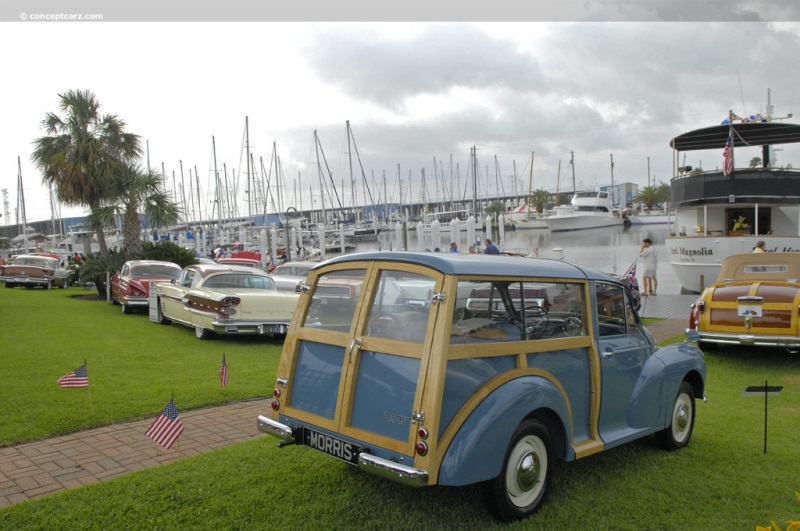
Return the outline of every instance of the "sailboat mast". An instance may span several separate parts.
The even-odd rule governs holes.
[[[349,120],[346,121],[347,143],[348,149],[349,169],[350,173],[351,195],[351,206],[352,210],[351,214],[355,214],[355,210],[357,190],[356,187],[353,174],[352,157],[352,152],[350,142],[351,139],[350,134],[350,124]]]
[[[199,175],[195,164],[195,177],[196,181],[197,201],[197,212],[198,210],[199,221],[202,221],[202,217],[203,215],[202,210],[202,206],[200,196],[200,188]]]
[[[222,216],[221,209],[222,205],[221,194],[221,185],[217,166],[217,162],[215,142],[215,138],[212,134],[213,165],[214,163],[215,190],[215,208],[217,209],[218,223],[220,230],[222,226]]]
[[[21,225],[19,234],[24,234],[27,223],[25,206],[24,191],[22,180],[21,165],[20,157],[18,155],[18,183],[17,206],[17,224],[19,225],[21,220]]]
[[[611,181],[612,203],[612,207],[616,206],[615,203],[614,177],[614,169],[613,154],[611,154],[610,157],[610,167]]]
[[[533,175],[534,153],[532,150],[531,156],[531,160],[529,174],[529,187],[528,198],[526,207],[528,219],[530,216],[530,208],[533,201],[532,191],[533,183],[532,177]]]
[[[249,131],[249,117],[245,116],[245,143],[247,162],[247,180],[246,191],[248,206],[248,217],[252,217],[252,203],[253,197],[251,185],[251,170],[252,172],[250,154]]]
[[[572,172],[573,195],[576,191],[575,170],[574,163],[574,153],[575,152],[571,151],[571,156],[570,163],[572,171]]]

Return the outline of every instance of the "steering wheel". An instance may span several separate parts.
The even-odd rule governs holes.
[[[380,312],[370,318],[368,327],[367,328],[367,335],[371,335],[381,337],[389,335],[389,330],[397,326],[397,320],[395,316],[388,312]]]
[[[577,317],[572,316],[565,318],[563,323],[563,327],[564,333],[568,336],[573,337],[578,335],[582,333],[582,321]]]

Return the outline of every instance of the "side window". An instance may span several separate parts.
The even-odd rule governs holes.
[[[354,269],[350,270],[334,271],[321,276],[317,280],[316,285],[312,286],[312,300],[305,318],[304,326],[345,332],[349,331],[355,313],[356,305],[366,274],[366,269]]]
[[[624,287],[618,285],[599,282],[596,285],[597,311],[597,317],[600,336],[608,336],[626,334],[642,327]]]
[[[557,338],[586,335],[586,326],[583,319],[584,299],[582,285],[552,282],[528,282],[520,281],[484,282],[461,280],[459,284],[457,300],[451,327],[451,344],[457,344],[487,341],[514,341]]]
[[[195,272],[191,270],[185,270],[183,273],[180,284],[185,287],[190,288],[192,285],[193,280],[195,276]]]
[[[418,274],[387,270],[381,272],[370,309],[365,333],[370,336],[419,343],[423,343],[426,333],[431,299],[435,286],[435,279]]]

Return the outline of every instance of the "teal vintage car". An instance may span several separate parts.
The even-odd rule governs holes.
[[[272,411],[257,418],[258,428],[288,444],[306,445],[374,474],[412,486],[442,485],[457,486],[489,481],[492,486],[491,509],[503,520],[521,519],[538,509],[547,492],[555,460],[573,461],[652,434],[668,450],[688,445],[694,427],[696,398],[704,396],[706,368],[702,351],[687,342],[658,349],[634,308],[633,294],[618,280],[588,268],[552,260],[497,256],[398,252],[375,252],[341,256],[318,266],[309,273],[287,334],[273,390]]]

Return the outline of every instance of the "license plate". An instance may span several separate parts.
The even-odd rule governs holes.
[[[268,333],[279,334],[283,333],[283,325],[260,325],[260,333],[264,334]]]
[[[738,304],[738,310],[737,315],[741,317],[763,317],[762,309],[762,305],[758,304]]]
[[[303,428],[303,445],[313,448],[328,455],[357,466],[358,459],[358,455],[362,449],[358,446],[353,444],[314,430],[309,428]]]
[[[27,277],[16,277],[14,281],[17,283],[27,283],[29,280],[29,278]]]

